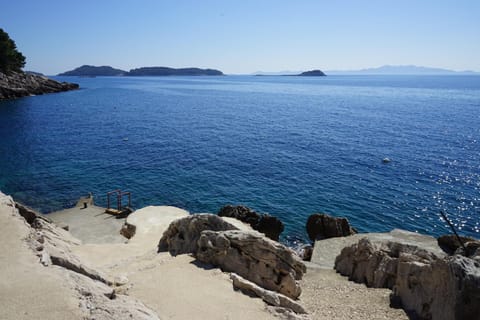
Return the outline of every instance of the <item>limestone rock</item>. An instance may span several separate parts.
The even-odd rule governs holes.
[[[220,209],[218,215],[222,217],[228,217],[235,218],[241,221],[250,225],[253,229],[258,231],[264,234],[269,238],[273,240],[278,241],[281,233],[283,232],[284,228],[282,221],[275,217],[267,214],[259,214],[247,207],[243,206],[237,206],[227,205]]]
[[[431,263],[420,263],[412,261],[406,256],[399,259],[397,280],[391,298],[396,301],[406,309],[411,311],[423,319],[465,319],[478,320],[480,313],[480,265],[473,260],[459,255],[442,259],[438,259]]]
[[[94,270],[87,267],[72,253],[71,248],[82,243],[67,232],[42,217],[28,214],[25,218],[20,214],[12,198],[0,193],[0,218],[4,243],[13,246],[13,250],[3,248],[0,266],[3,277],[1,283],[3,296],[0,300],[0,318],[17,319],[83,319],[110,320],[114,319],[123,320],[129,319],[158,320],[157,314],[135,298],[119,294],[114,288],[108,286],[109,281]],[[6,232],[13,229],[12,233]],[[40,258],[35,260],[35,255]]]
[[[71,251],[70,247],[76,245],[80,244],[80,241],[71,236],[68,232],[43,219],[36,219],[33,224],[35,228],[35,233],[32,233],[30,237],[30,243],[33,250],[37,251],[41,263],[46,266],[51,264],[59,266],[77,273],[82,274],[92,279],[108,284],[112,284],[112,281],[105,275],[83,264]]]
[[[306,267],[292,250],[275,241],[267,238],[255,231],[249,231],[232,230],[215,232],[206,230],[202,232],[198,242],[198,249],[196,253],[196,257],[199,261],[220,267],[223,271],[236,273],[250,281],[266,289],[278,292],[293,299],[298,298],[302,292],[298,282],[306,271]]]
[[[219,216],[211,214],[198,214],[192,215],[179,219],[172,222],[164,233],[158,245],[158,252],[168,251],[173,255],[188,253],[197,253],[197,242],[200,237],[202,231],[207,230],[217,231],[230,230],[237,230],[238,228],[220,218]]]
[[[350,235],[357,233],[350,225],[346,218],[339,218],[330,216],[326,214],[321,213],[311,214],[307,221],[306,228],[309,237],[311,241],[313,241],[335,237],[342,237]]]
[[[61,83],[46,77],[22,72],[13,72],[7,75],[0,72],[0,100],[5,99],[9,99],[32,95],[41,95],[41,94],[73,90],[79,88],[78,84],[63,82]]]
[[[268,290],[262,288],[252,282],[245,279],[234,273],[231,273],[230,277],[233,282],[233,287],[247,293],[252,293],[259,297],[267,303],[273,306],[284,308],[291,310],[296,313],[303,314],[307,314],[307,312],[303,306],[297,302],[281,294]]]
[[[132,297],[116,293],[116,290],[102,283],[93,280],[76,273],[68,273],[69,282],[74,284],[75,289],[78,293],[79,305],[80,310],[85,314],[85,319],[107,320],[116,319],[126,319],[157,320],[160,319],[155,312],[147,307],[140,301]]]
[[[367,239],[361,239],[357,244],[344,248],[335,261],[335,269],[342,274],[347,276],[354,281],[366,283],[367,286],[392,288],[391,302],[395,306],[402,307],[420,319],[473,319],[478,320],[480,313],[480,264],[472,259],[458,255],[450,257],[440,257],[430,252],[414,246],[391,242],[381,242],[373,243]]]
[[[358,243],[343,249],[335,261],[335,268],[340,274],[348,276],[350,280],[361,283],[364,283],[371,287],[382,288],[393,288],[396,278],[397,272],[398,258],[402,255],[408,255],[411,259],[420,263],[430,263],[437,258],[434,254],[414,246],[389,241],[385,242],[372,242],[366,238],[362,238]]]

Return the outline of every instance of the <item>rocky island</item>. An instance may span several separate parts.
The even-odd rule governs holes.
[[[80,76],[80,77],[84,76],[88,77],[103,76],[123,76],[127,74],[127,71],[122,70],[113,68],[109,66],[98,66],[84,65],[69,71],[58,74],[58,76]]]
[[[17,98],[25,96],[36,95],[72,90],[79,88],[78,84],[63,82],[62,83],[37,74],[23,72],[22,69],[25,64],[25,57],[17,49],[15,43],[3,29],[0,29],[0,100]]]
[[[221,71],[213,69],[189,68],[152,67],[144,67],[133,69],[126,71],[113,68],[109,66],[96,66],[84,65],[73,70],[58,74],[60,76],[81,76],[85,77],[106,76],[219,76],[224,75]]]
[[[297,75],[300,76],[306,76],[315,77],[322,76],[326,76],[326,74],[320,70],[317,69],[317,70],[306,71],[299,74]]]
[[[174,76],[172,75],[179,76],[218,76],[225,75],[221,71],[213,69],[189,68],[181,68],[175,69],[177,68],[161,67],[141,67],[143,68],[134,69],[130,70],[127,74],[127,76]]]

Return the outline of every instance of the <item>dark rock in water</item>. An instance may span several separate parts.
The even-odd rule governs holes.
[[[256,230],[264,234],[269,238],[278,242],[280,234],[284,231],[284,226],[282,222],[277,218],[273,216],[267,215],[261,215],[259,220],[257,224],[254,228]]]
[[[0,73],[0,100],[5,99],[10,99],[33,95],[39,95],[49,93],[59,92],[77,89],[80,88],[78,84],[63,82],[61,83],[43,76],[40,76],[32,74],[28,74],[23,72],[12,72],[8,74]]]
[[[371,287],[384,287],[392,289],[391,302],[393,306],[403,308],[415,319],[479,319],[480,311],[480,266],[478,261],[458,255],[448,257],[440,257],[431,252],[418,247],[394,242],[372,242],[364,237],[357,243],[344,248],[335,261],[335,269],[343,275],[348,276],[350,280],[363,283]]]
[[[229,217],[234,218],[250,225],[257,224],[259,219],[259,214],[249,208],[245,206],[238,206],[226,205],[218,211],[218,215],[224,217]]]
[[[341,237],[351,235],[357,233],[355,229],[351,227],[347,219],[334,217],[321,213],[317,213],[310,216],[307,221],[306,227],[308,235],[311,241],[320,240],[335,237]]]
[[[234,218],[250,225],[253,229],[258,231],[264,234],[269,238],[273,240],[278,241],[281,233],[283,232],[284,228],[282,221],[275,217],[267,214],[259,214],[247,207],[243,206],[237,206],[228,205],[220,209],[217,215],[224,217],[229,217]]]
[[[439,237],[438,236],[437,240],[439,247],[445,252],[450,255],[453,255],[457,250],[457,249],[461,248],[461,243],[460,243],[455,235],[443,235]],[[479,242],[475,239],[470,237],[465,237],[461,236],[459,237],[463,244],[465,245],[469,242]]]

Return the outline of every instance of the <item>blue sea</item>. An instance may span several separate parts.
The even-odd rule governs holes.
[[[106,191],[120,189],[132,192],[133,207],[139,208],[149,205],[171,205],[181,207],[193,213],[216,212],[225,204],[243,204],[261,213],[269,213],[281,219],[287,225],[281,240],[287,243],[306,241],[305,223],[310,214],[320,212],[347,217],[360,232],[381,231],[399,228],[435,235],[450,232],[439,213],[444,210],[462,235],[480,237],[480,76],[330,76],[326,77],[238,76],[217,77],[107,77],[87,78],[65,77],[58,80],[80,83],[81,90],[0,102],[0,190],[19,201],[45,213],[73,206],[79,197],[92,192],[98,205],[106,205]],[[390,163],[381,162],[388,156]]]

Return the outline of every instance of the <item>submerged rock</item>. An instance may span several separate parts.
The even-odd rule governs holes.
[[[335,261],[335,269],[342,274],[357,282],[361,282],[373,287],[384,287],[392,289],[391,300],[393,306],[402,307],[416,317],[423,319],[477,319],[480,312],[480,264],[475,260],[458,255],[447,257],[439,257],[433,253],[414,246],[392,242],[378,242],[374,243],[367,239],[361,239],[358,243],[345,247]]]
[[[321,213],[311,214],[307,221],[306,228],[309,237],[312,242],[318,240],[320,240],[335,237],[342,237],[351,235],[357,233],[355,229],[351,227],[347,219],[342,217],[342,218],[333,217],[329,215]]]
[[[269,238],[273,240],[278,241],[281,233],[283,232],[284,228],[282,221],[275,217],[267,214],[260,214],[245,206],[237,206],[227,205],[220,209],[218,215],[222,217],[229,217],[234,218],[250,225],[253,229],[258,231],[264,234]]]

